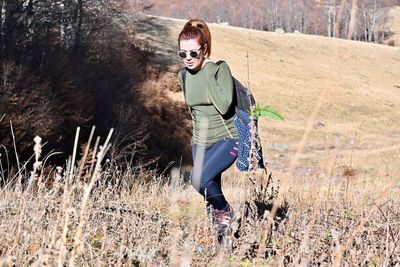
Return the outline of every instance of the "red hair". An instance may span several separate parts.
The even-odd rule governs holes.
[[[179,35],[178,40],[178,45],[180,45],[180,41],[183,40],[187,40],[194,39],[198,40],[201,45],[207,44],[206,49],[206,53],[208,58],[209,57],[211,53],[211,34],[209,29],[207,25],[203,20],[199,19],[192,19],[187,22],[186,23],[183,28]]]

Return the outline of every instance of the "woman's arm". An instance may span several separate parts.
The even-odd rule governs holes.
[[[183,80],[181,71],[179,71],[177,76],[178,78],[179,83],[182,90],[183,92]]]
[[[225,115],[229,110],[232,104],[234,95],[234,87],[232,75],[229,66],[224,62],[218,65],[212,62],[207,62],[204,68],[206,75],[207,82],[208,86],[208,93],[214,105],[221,115]]]

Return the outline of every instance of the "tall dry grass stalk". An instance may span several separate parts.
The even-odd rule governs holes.
[[[241,214],[241,228],[231,239],[231,247],[219,247],[212,234],[211,227],[205,215],[203,198],[192,187],[181,183],[167,184],[169,178],[152,171],[145,171],[139,166],[131,166],[125,170],[103,161],[111,137],[111,133],[101,146],[98,138],[92,149],[96,150],[94,162],[89,156],[89,152],[82,153],[92,165],[90,174],[81,170],[82,158],[78,165],[69,161],[68,167],[59,167],[47,174],[42,174],[43,168],[37,168],[35,176],[46,175],[41,179],[36,179],[30,190],[18,190],[16,181],[2,190],[0,196],[0,266],[45,266],[200,266],[315,266],[345,266],[356,265],[393,266],[400,261],[399,241],[400,237],[400,190],[397,173],[375,180],[359,174],[348,181],[343,177],[329,177],[304,181],[301,186],[288,186],[284,192],[284,201],[280,200],[281,183],[287,175],[277,173],[269,178],[257,173],[252,174],[258,179],[256,185],[245,175],[230,170],[224,177],[224,192],[229,200]],[[336,159],[333,154],[328,168],[333,168]],[[90,146],[93,133],[87,142]],[[31,173],[22,178],[33,177]],[[34,162],[42,161],[37,157]]]
[[[19,182],[18,180],[19,187],[21,187],[22,179],[22,175],[20,165],[17,149],[15,141],[15,137],[12,123],[10,120],[10,126],[11,132],[13,143],[14,150],[16,158],[16,162],[18,171]]]

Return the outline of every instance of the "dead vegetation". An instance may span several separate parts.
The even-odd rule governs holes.
[[[100,167],[100,160],[104,158],[108,140],[103,145],[87,149],[97,151],[95,162],[89,162],[91,172],[79,172],[86,157],[93,159],[93,152],[83,155],[75,167],[71,160],[64,169],[53,170],[47,174],[42,172],[40,158],[36,160],[38,168],[29,176],[34,186],[28,187],[17,178],[2,188],[0,196],[0,261],[3,266],[42,265],[137,266],[216,266],[296,266],[300,265],[325,266],[395,266],[400,260],[399,186],[395,179],[385,178],[385,181],[368,181],[361,178],[332,184],[327,181],[312,182],[312,176],[306,182],[286,180],[253,172],[247,175],[231,172],[224,179],[226,193],[241,216],[240,228],[230,239],[230,245],[226,247],[218,246],[205,215],[204,203],[191,187],[184,184],[171,186],[168,182],[168,177],[144,170],[139,166],[132,166],[123,171],[107,159]],[[87,179],[79,179],[82,174]]]
[[[160,69],[148,63],[155,53],[136,38],[133,20],[140,16],[141,1],[77,1],[66,4],[62,1],[21,2],[1,1],[3,23],[0,24],[0,113],[1,161],[6,164],[6,153],[11,167],[16,167],[10,124],[12,122],[19,155],[22,161],[28,160],[31,154],[30,144],[35,135],[40,134],[46,141],[45,152],[57,151],[65,153],[53,155],[49,160],[56,164],[63,164],[66,156],[70,153],[75,128],[79,126],[84,134],[89,134],[92,125],[96,125],[98,134],[104,138],[109,128],[114,127],[116,131],[112,152],[113,159],[120,162],[141,163],[157,159],[158,168],[163,169],[172,161],[179,161],[182,157],[188,162],[189,139],[190,131],[187,127],[176,127],[177,121],[185,120],[187,116],[181,103],[170,104],[166,96],[167,90],[179,88],[175,76],[162,74]]]

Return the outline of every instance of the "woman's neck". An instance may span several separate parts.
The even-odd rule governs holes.
[[[188,70],[191,74],[195,74],[203,68],[208,61],[210,61],[209,59],[205,58],[204,57],[200,65],[195,69],[193,69],[189,70],[191,69]]]

